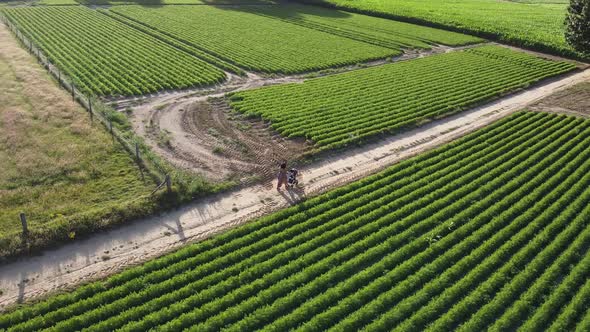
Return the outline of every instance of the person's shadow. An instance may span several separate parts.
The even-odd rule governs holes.
[[[299,185],[295,187],[287,189],[281,190],[279,192],[281,195],[289,205],[294,205],[301,201],[305,198],[305,191],[304,187]]]

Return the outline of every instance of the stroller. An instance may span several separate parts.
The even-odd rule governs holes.
[[[298,185],[297,174],[298,176],[298,170],[297,170],[293,168],[287,172],[287,186],[288,188],[292,188]]]

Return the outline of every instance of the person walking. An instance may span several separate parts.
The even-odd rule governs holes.
[[[278,179],[277,190],[280,190],[283,185],[287,186],[287,165],[284,161],[280,166],[280,168],[278,174]]]

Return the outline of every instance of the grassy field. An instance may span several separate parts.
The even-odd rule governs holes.
[[[104,96],[115,95],[131,95],[142,94],[164,90],[210,85],[225,80],[225,74],[221,70],[154,37],[143,33],[94,10],[79,6],[70,6],[60,7],[43,7],[4,9],[3,13],[28,37],[68,76],[74,79],[78,89],[85,93]]]
[[[308,200],[302,203],[109,278],[0,316],[0,327],[23,331],[49,330],[134,331],[153,329],[179,331],[185,328],[190,331],[252,331],[257,330],[354,331],[362,329],[373,331],[443,331],[456,329],[468,331],[545,330],[586,330],[590,325],[590,284],[587,277],[590,272],[590,145],[590,120],[544,113],[520,112],[448,145],[400,163],[378,174]]]
[[[544,78],[566,72],[575,68],[572,63],[550,61],[497,46],[484,46],[466,50],[384,65],[331,76],[308,80],[301,84],[278,85],[231,94],[230,103],[235,110],[271,121],[273,128],[283,135],[291,137],[305,137],[312,140],[323,149],[337,148],[353,142],[358,142],[379,134],[398,132],[402,129],[438,117],[455,113],[475,104],[528,85]]]
[[[567,45],[564,35],[564,21],[568,1],[560,0],[553,1],[547,0],[502,1],[490,0],[433,0],[429,1],[415,0],[302,0],[305,2],[335,5],[341,8],[360,11],[377,15],[402,18],[424,22],[429,22],[439,25],[498,39],[505,42],[564,55],[577,56],[576,52]]]
[[[127,152],[98,124],[91,126],[87,113],[72,101],[68,94],[53,82],[45,71],[25,50],[20,47],[3,25],[0,30],[0,140],[0,226],[0,256],[17,249],[21,227],[19,217],[20,212],[26,213],[31,233],[31,245],[41,244],[48,240],[65,238],[96,229],[113,222],[121,221],[142,211],[149,211],[153,204],[148,200],[139,198],[151,192],[156,185],[147,178],[143,181],[139,170]]]

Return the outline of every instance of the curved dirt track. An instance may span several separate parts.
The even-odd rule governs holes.
[[[251,180],[268,179],[271,175],[268,170],[275,168],[277,164],[287,159],[295,159],[310,148],[309,144],[299,141],[288,140],[269,130],[268,125],[261,120],[250,120],[239,114],[232,114],[222,97],[228,92],[255,88],[263,85],[302,82],[301,78],[263,78],[250,74],[249,78],[231,78],[232,83],[210,91],[188,92],[158,96],[134,107],[130,118],[136,133],[145,138],[148,146],[177,167],[196,172],[212,180],[236,180],[242,183],[247,183]]]
[[[331,156],[302,170],[303,191],[278,194],[270,182],[222,194],[195,202],[175,211],[133,222],[113,230],[48,251],[38,257],[26,257],[12,263],[3,265],[0,271],[0,287],[3,291],[0,301],[2,307],[59,290],[63,290],[83,282],[102,277],[175,249],[188,242],[204,239],[224,230],[293,203],[307,195],[317,194],[380,170],[400,160],[448,142],[519,110],[553,93],[590,79],[590,69],[560,78],[457,115],[432,122],[417,129],[393,136],[385,140]]]

